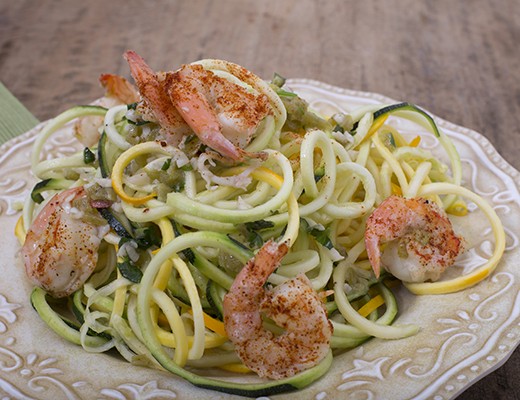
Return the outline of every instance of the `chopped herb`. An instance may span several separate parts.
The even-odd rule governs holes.
[[[316,241],[328,249],[332,249],[334,247],[332,242],[329,236],[329,231],[328,229],[322,230],[315,228],[313,228],[310,233],[314,237]]]
[[[184,141],[185,144],[189,143],[196,139],[198,137],[195,135],[189,135],[189,137],[188,135]]]
[[[335,132],[345,133],[345,129],[341,126],[339,124],[337,125],[333,128],[334,133]]]
[[[132,282],[137,283],[141,281],[143,274],[141,270],[133,263],[128,259],[125,258],[121,263],[117,263],[117,267],[123,276],[124,277]]]
[[[178,181],[177,181],[173,184],[172,189],[175,192],[180,192],[184,189],[185,185],[184,181],[180,180]]]
[[[135,239],[139,247],[145,249],[149,248],[153,246],[160,247],[162,242],[162,238],[160,230],[157,225],[154,224],[143,228],[139,228],[135,230]]]
[[[86,164],[90,164],[94,162],[96,158],[94,153],[87,147],[85,147],[83,153],[84,163]]]
[[[261,247],[264,243],[262,236],[257,232],[266,229],[273,228],[275,224],[271,221],[261,220],[256,221],[248,222],[244,224],[246,229],[246,238],[252,248],[257,248]]]
[[[193,170],[193,166],[192,165],[188,163],[189,164],[186,164],[179,168],[183,171],[191,171]]]
[[[262,220],[256,220],[258,221],[249,222],[245,223],[246,229],[249,231],[254,231],[266,229],[274,227],[274,222],[270,221]]]
[[[282,89],[278,89],[276,92],[279,96],[284,97],[296,97],[297,95],[296,93],[287,91]]]
[[[169,169],[171,164],[172,158],[170,158],[166,160],[163,164],[161,168],[162,171],[165,171]]]
[[[249,243],[252,248],[259,248],[263,246],[264,242],[264,241],[261,235],[257,232],[251,231],[248,235],[247,239]]]
[[[353,136],[355,136],[357,132],[358,124],[359,126],[359,121],[356,121],[353,125],[351,130],[348,132]]]
[[[133,102],[135,103],[128,104],[127,107],[128,110],[135,110],[137,108],[138,102]]]

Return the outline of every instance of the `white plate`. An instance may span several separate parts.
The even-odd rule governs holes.
[[[492,203],[505,226],[507,237],[506,252],[495,273],[479,285],[459,293],[437,296],[412,296],[403,289],[399,291],[400,313],[398,323],[414,322],[422,327],[420,333],[411,338],[394,341],[373,340],[336,358],[330,371],[320,380],[297,394],[301,399],[406,399],[452,399],[473,382],[503,364],[520,341],[520,282],[518,228],[520,224],[520,174],[503,160],[487,140],[478,133],[435,118],[439,125],[454,141],[461,155],[464,172],[464,184]],[[89,354],[53,334],[38,317],[29,302],[30,288],[25,279],[23,267],[18,257],[19,246],[12,232],[19,215],[15,206],[25,198],[35,182],[29,171],[29,153],[37,128],[0,146],[0,224],[3,235],[0,245],[0,366],[0,395],[15,399],[41,398],[56,399],[168,399],[179,398],[202,399],[229,397],[220,393],[199,389],[168,373],[133,366],[114,356],[103,354]],[[328,115],[339,110],[348,111],[361,105],[396,102],[380,95],[348,91],[314,81],[292,80],[287,84],[309,101],[314,109]],[[475,268],[492,250],[491,235],[484,218],[479,218],[479,211],[474,209],[462,229],[473,247],[456,270],[463,273]],[[48,157],[75,152],[70,127],[51,138],[45,148]],[[393,117],[389,121],[412,136],[424,130],[406,121]],[[438,151],[438,142],[431,136],[420,144]],[[271,398],[294,397],[290,394]]]

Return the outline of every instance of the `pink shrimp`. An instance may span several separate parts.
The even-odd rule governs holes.
[[[266,97],[262,95],[255,95],[238,85],[218,76],[196,64],[186,65],[177,71],[163,74],[159,77],[138,54],[132,51],[126,51],[125,56],[140,92],[156,121],[171,134],[175,134],[177,141],[185,135],[187,126],[207,146],[234,161],[241,161],[247,156],[253,156],[242,150],[250,141],[256,129],[265,116],[273,112]]]
[[[422,198],[405,198],[397,196],[390,196],[377,207],[367,220],[365,235],[365,241],[368,257],[376,276],[379,277],[381,264],[396,277],[407,282],[423,282],[427,280],[437,280],[447,267],[453,264],[456,258],[463,250],[463,239],[455,234],[450,221],[444,211],[435,203]],[[380,244],[388,243],[381,257]]]
[[[98,250],[103,234],[108,232],[108,225],[96,226],[82,218],[85,211],[79,209],[73,206],[73,202],[86,196],[85,188],[81,187],[75,187],[64,191],[56,195],[48,202],[37,216],[27,234],[22,250],[22,254],[27,275],[34,284],[42,288],[55,297],[65,297],[77,290],[85,282],[95,269],[98,256]]]
[[[276,268],[288,250],[287,243],[278,244],[270,240],[259,251],[256,256],[247,263],[237,276],[230,290],[224,298],[224,322],[226,331],[239,356],[246,366],[262,377],[268,377],[272,379],[280,379],[294,375],[319,363],[327,354],[330,348],[330,340],[333,328],[319,295],[312,289],[309,279],[303,274],[270,290],[265,290],[263,286],[269,276]],[[262,311],[285,331],[277,337],[262,325]]]

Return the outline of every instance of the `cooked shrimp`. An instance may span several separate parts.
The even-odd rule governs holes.
[[[258,95],[248,92],[245,88],[216,75],[212,72],[204,69],[201,65],[193,64],[184,66],[170,76],[168,90],[171,100],[183,118],[204,143],[218,152],[235,160],[241,160],[244,156],[243,148],[249,143],[259,124],[264,117],[270,113],[270,108],[267,98],[263,95]]]
[[[437,280],[447,267],[452,265],[457,257],[463,250],[463,239],[455,234],[450,221],[442,209],[435,203],[422,198],[405,198],[397,196],[391,196],[382,202],[369,217],[367,221],[365,235],[365,242],[369,260],[376,276],[379,276],[381,263],[393,275],[405,282],[423,282],[427,280]],[[381,257],[380,244],[388,243]]]
[[[275,379],[285,378],[318,364],[328,353],[333,328],[320,297],[311,287],[309,279],[303,274],[271,290],[265,290],[263,286],[269,276],[276,268],[288,249],[287,243],[278,244],[270,240],[259,251],[256,256],[247,263],[237,276],[229,292],[224,299],[224,322],[227,333],[243,363],[260,376]],[[262,312],[286,331],[276,336],[262,325]]]
[[[247,154],[243,149],[251,140],[260,123],[267,115],[273,112],[266,96],[251,93],[243,87],[218,76],[197,64],[185,65],[179,71],[163,74],[155,74],[142,58],[133,51],[126,51],[125,57],[130,67],[132,75],[154,119],[179,141],[187,134],[186,129],[196,134],[202,143],[224,156],[236,161],[243,160]]]
[[[124,56],[129,65],[131,74],[144,101],[144,106],[140,108],[144,115],[145,119],[159,124],[165,132],[165,138],[170,145],[178,145],[182,139],[184,135],[189,134],[189,128],[175,108],[172,103],[162,81],[159,77],[146,63],[143,58],[133,51],[127,51]]]
[[[75,207],[73,202],[87,196],[84,187],[75,187],[64,191],[54,196],[44,207],[34,221],[26,236],[22,251],[26,272],[31,281],[55,297],[65,297],[77,290],[88,278],[95,269],[98,256],[98,250],[102,237],[108,230],[108,225],[104,224],[97,226],[83,218],[85,211]]]
[[[121,104],[130,104],[139,101],[140,97],[136,88],[123,77],[112,74],[102,74],[99,78],[99,82],[105,90],[104,97],[100,100],[99,105],[108,108]],[[88,116],[78,119],[74,126],[74,133],[77,138],[84,146],[89,147],[94,146],[99,141],[100,135],[100,128],[103,123],[103,117],[97,116]]]

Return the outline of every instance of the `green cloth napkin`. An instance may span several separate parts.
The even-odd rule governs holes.
[[[40,122],[12,95],[4,85],[0,81],[0,145],[17,136],[31,129]]]

